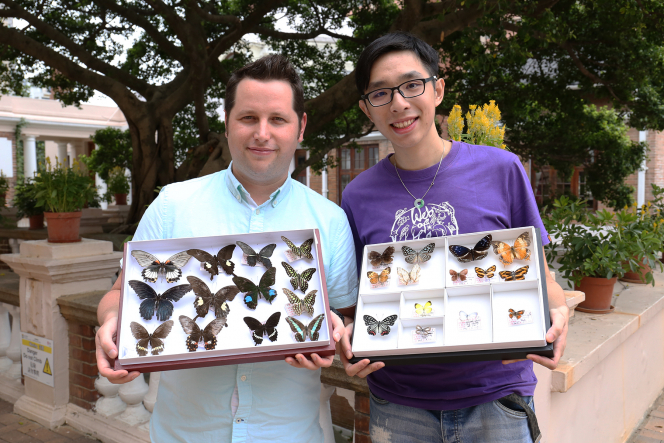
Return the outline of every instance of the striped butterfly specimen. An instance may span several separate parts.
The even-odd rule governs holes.
[[[506,281],[524,280],[530,266],[525,266],[513,271],[503,271],[499,272],[500,277]]]
[[[299,316],[305,313],[312,317],[313,317],[315,300],[317,292],[317,290],[313,290],[306,294],[304,298],[300,299],[296,294],[285,288],[283,290],[287,297],[295,315]]]
[[[146,320],[151,320],[156,313],[158,321],[164,321],[169,319],[172,315],[174,308],[173,303],[178,301],[188,292],[192,290],[191,284],[186,284],[180,285],[170,288],[161,294],[159,294],[151,287],[147,284],[138,280],[130,280],[128,283],[142,301],[139,307],[139,312],[141,317]]]
[[[467,279],[468,269],[464,269],[458,272],[454,270],[450,269],[449,274],[451,275],[451,279],[453,282],[458,281],[464,281]]]
[[[524,315],[525,311],[525,310],[516,311],[512,309],[509,309],[509,317],[512,318],[516,317],[516,319],[519,319]]]
[[[367,328],[368,334],[374,336],[378,334],[382,336],[388,335],[390,332],[390,326],[393,326],[398,316],[396,315],[391,315],[387,317],[380,321],[369,315],[364,315],[363,319]]]
[[[407,246],[402,246],[402,253],[404,254],[406,262],[410,264],[423,263],[431,259],[431,255],[435,247],[435,243],[428,243],[421,251],[417,251]]]
[[[286,262],[282,262],[282,266],[283,266],[287,274],[290,278],[290,282],[294,290],[300,289],[304,294],[307,291],[309,282],[312,278],[315,272],[316,272],[316,268],[309,268],[299,273],[291,266]]]
[[[420,274],[421,272],[421,268],[419,264],[415,264],[409,273],[408,271],[400,267],[397,267],[397,276],[398,274],[400,284],[403,285],[415,284],[419,283]]]
[[[143,279],[147,282],[155,283],[160,275],[164,277],[168,283],[173,283],[178,281],[182,274],[181,268],[190,260],[191,256],[185,251],[183,251],[173,255],[163,262],[153,255],[147,252],[139,250],[133,250],[131,254],[143,269],[142,274]]]
[[[271,304],[273,299],[277,296],[277,291],[270,287],[275,284],[276,268],[272,267],[265,272],[261,278],[258,285],[246,278],[239,276],[234,276],[232,280],[241,292],[245,293],[244,300],[248,308],[252,309],[256,309],[259,297],[261,296]]]
[[[378,283],[382,284],[386,282],[389,278],[390,273],[392,268],[387,267],[379,273],[372,271],[367,271],[367,276],[372,284],[378,284]]]
[[[368,257],[372,265],[376,267],[393,263],[393,255],[396,249],[392,246],[388,246],[382,253],[375,251],[369,251]]]
[[[492,242],[493,249],[494,253],[498,255],[499,260],[506,266],[511,264],[515,260],[530,260],[531,251],[527,248],[531,243],[529,232],[524,232],[516,239],[513,246],[511,246],[507,243],[500,241],[496,241]]]
[[[187,278],[196,296],[194,303],[194,307],[198,317],[204,317],[208,314],[210,307],[214,308],[215,318],[221,318],[225,321],[230,311],[228,303],[233,300],[240,290],[237,286],[233,285],[226,286],[220,289],[214,294],[210,291],[209,287],[200,279],[194,276],[188,276]]]
[[[450,245],[449,248],[450,252],[456,257],[459,262],[464,263],[476,260],[481,260],[487,257],[489,249],[491,245],[492,235],[489,234],[484,237],[471,249],[461,245]]]
[[[252,332],[252,338],[257,346],[263,342],[263,336],[267,335],[269,340],[273,342],[277,340],[278,336],[277,326],[280,320],[281,312],[274,312],[264,324],[252,317],[244,317],[244,321]]]
[[[478,278],[489,278],[489,279],[494,277],[494,273],[496,270],[496,266],[494,265],[486,269],[478,268],[480,267],[475,267],[475,271]]]
[[[203,264],[205,269],[210,275],[210,280],[219,273],[219,267],[228,275],[232,275],[234,272],[235,264],[231,261],[232,255],[235,249],[236,245],[232,244],[225,247],[219,250],[216,256],[209,253],[203,250],[197,249],[190,249],[185,251]]]
[[[297,342],[304,342],[308,336],[311,341],[317,341],[319,337],[319,332],[322,326],[325,314],[321,314],[317,316],[306,326],[295,318],[290,316],[285,319],[294,333]]]
[[[284,236],[280,237],[288,246],[290,250],[296,258],[300,258],[313,259],[312,250],[313,239],[309,239],[304,242],[298,247],[294,243]]]
[[[132,334],[138,341],[136,345],[136,350],[139,356],[144,356],[148,354],[148,343],[150,347],[152,355],[159,355],[159,353],[163,351],[164,347],[163,340],[170,334],[173,324],[173,320],[169,320],[157,327],[152,334],[148,333],[145,327],[135,322],[130,322],[130,327]]]
[[[415,303],[415,309],[416,313],[420,316],[427,316],[431,315],[432,311],[432,301],[428,301],[423,305],[419,303]]]
[[[261,249],[258,253],[252,247],[245,243],[240,241],[235,242],[242,250],[247,257],[247,265],[254,267],[258,262],[262,263],[265,268],[268,269],[272,267],[269,257],[271,257],[275,248],[276,248],[276,244],[270,244]]]
[[[186,339],[186,346],[189,352],[193,352],[197,350],[200,342],[203,341],[205,350],[212,350],[216,348],[217,342],[217,336],[222,329],[226,324],[225,319],[214,319],[202,330],[195,321],[187,316],[181,315],[179,318],[180,323],[184,331],[188,335]]]

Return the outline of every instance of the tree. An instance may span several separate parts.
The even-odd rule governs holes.
[[[107,128],[95,131],[92,139],[97,148],[90,155],[84,159],[86,166],[92,171],[98,174],[103,181],[109,181],[109,172],[117,167],[132,170],[132,142],[130,133],[113,127]]]

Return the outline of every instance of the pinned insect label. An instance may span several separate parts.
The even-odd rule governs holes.
[[[475,312],[468,314],[461,310],[459,314],[458,325],[458,330],[461,332],[480,330],[482,329],[482,325],[481,320],[477,312]]]
[[[436,327],[422,327],[418,325],[414,331],[412,331],[412,340],[415,344],[435,342],[436,340]]]
[[[523,310],[516,311],[512,309],[508,309],[508,326],[517,326],[522,325],[529,324],[533,323],[533,319],[532,312]]]

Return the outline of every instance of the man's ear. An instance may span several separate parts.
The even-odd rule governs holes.
[[[442,101],[444,97],[445,81],[441,78],[435,82],[435,106],[437,107]]]
[[[359,106],[363,113],[373,122],[372,118],[367,108],[366,103],[364,100],[360,100],[359,102]]]
[[[301,120],[300,123],[300,132],[298,140],[298,142],[302,142],[304,133],[305,131],[307,120],[307,114],[305,113],[304,112]]]
[[[226,116],[224,120],[225,126],[225,134],[224,134],[227,139],[228,137],[228,117]]]

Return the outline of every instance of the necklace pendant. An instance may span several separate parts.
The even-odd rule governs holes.
[[[419,198],[421,199],[416,199],[414,202],[414,206],[419,209],[423,207],[425,203],[423,199]]]

